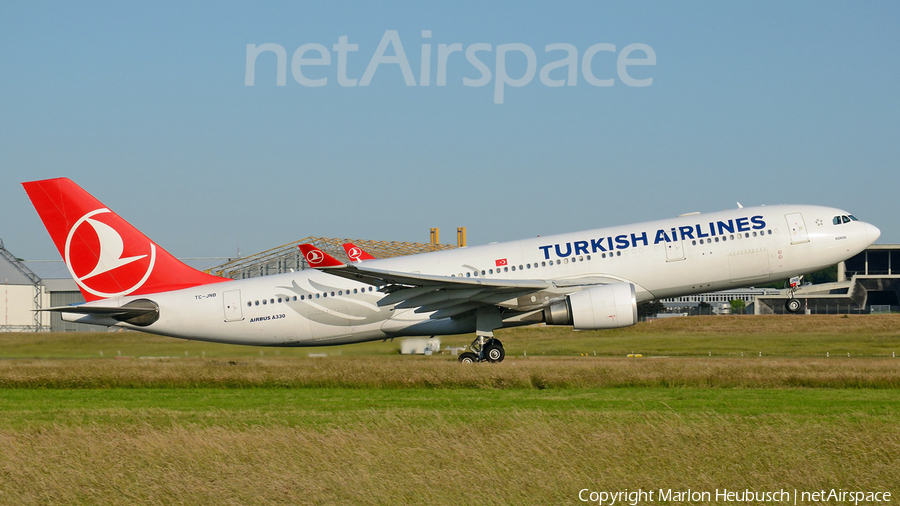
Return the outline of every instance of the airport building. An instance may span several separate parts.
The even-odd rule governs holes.
[[[757,288],[752,287],[690,295],[665,299],[660,300],[668,312],[690,314],[696,314],[702,302],[711,305],[711,314],[731,314],[731,308],[730,301],[736,299],[744,301],[746,312],[753,313],[757,297],[765,295],[778,295],[782,291],[771,288]]]
[[[802,301],[804,311],[808,314],[862,314],[900,311],[900,245],[876,245],[871,246],[864,251],[838,265],[837,282],[802,286],[794,296]],[[784,304],[788,297],[787,289],[776,295],[764,295],[757,297],[754,314],[785,314]]]

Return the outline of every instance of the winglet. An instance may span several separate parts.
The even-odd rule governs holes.
[[[308,244],[300,244],[299,247],[306,260],[312,268],[335,267],[343,266],[344,264],[312,245]]]
[[[357,246],[352,243],[343,243],[343,247],[349,259],[354,262],[359,262],[367,260],[374,260],[375,258]]]

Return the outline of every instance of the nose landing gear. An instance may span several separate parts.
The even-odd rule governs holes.
[[[803,276],[790,278],[789,298],[785,303],[785,310],[792,314],[796,314],[801,310],[802,304],[800,300],[794,297],[794,293],[799,286]]]

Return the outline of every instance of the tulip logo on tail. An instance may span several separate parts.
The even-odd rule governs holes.
[[[360,260],[360,256],[362,255],[362,251],[361,249],[357,247],[352,247],[354,248],[350,248],[347,252],[348,256],[352,261],[359,262]]]
[[[156,246],[148,240],[142,239],[146,244],[135,243],[133,238],[129,238],[129,244],[125,244],[122,235],[109,223],[99,217],[104,214],[117,218],[108,208],[101,208],[87,213],[75,222],[69,231],[66,241],[64,254],[66,264],[76,283],[84,290],[99,297],[104,298],[127,295],[141,287],[151,275],[156,261]]]
[[[323,253],[318,250],[314,249],[309,251],[306,255],[306,259],[311,266],[315,266],[322,262],[325,258]]]

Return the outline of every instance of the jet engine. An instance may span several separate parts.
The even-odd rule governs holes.
[[[637,307],[634,284],[628,283],[614,283],[606,285],[592,287],[567,295],[565,300],[554,302],[544,310],[544,320],[549,325],[573,325],[575,330],[591,330],[624,327],[634,325],[637,321]]]

